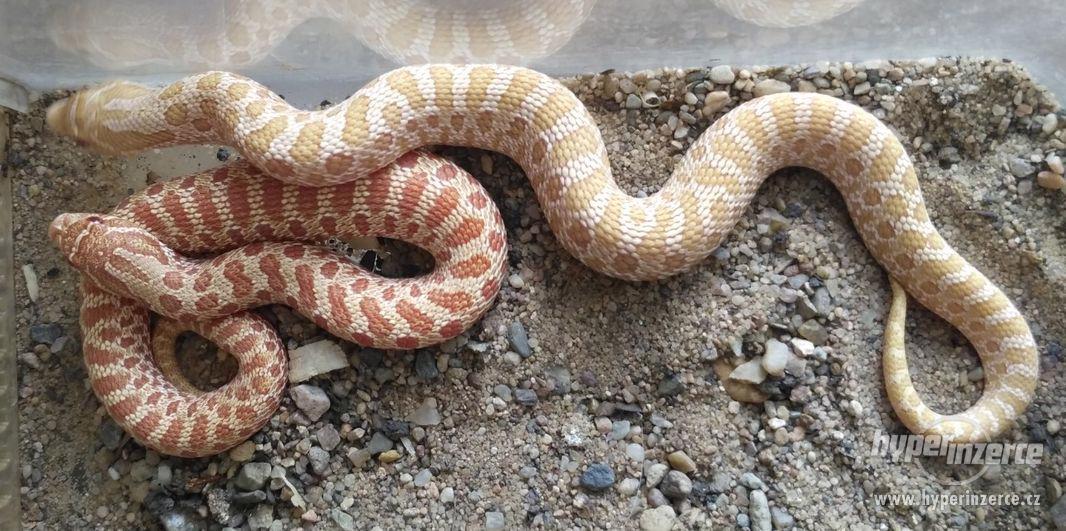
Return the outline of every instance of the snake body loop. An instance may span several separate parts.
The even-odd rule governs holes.
[[[158,90],[121,82],[82,92],[50,108],[47,121],[54,129],[106,153],[123,154],[154,147],[196,143],[223,143],[237,147],[250,163],[278,179],[307,186],[330,186],[347,181],[362,182],[371,172],[424,145],[443,144],[491,149],[510,156],[525,170],[553,232],[566,249],[594,270],[626,280],[649,280],[668,277],[701,261],[723,241],[768,175],[785,166],[805,166],[823,173],[840,191],[859,234],[874,257],[910,295],[957,327],[974,344],[986,371],[984,395],[965,412],[943,416],[924,406],[910,382],[899,334],[886,335],[886,388],[900,421],[917,433],[942,435],[949,441],[981,441],[1004,431],[1030,402],[1037,380],[1037,352],[1027,323],[1003,293],[952,249],[930,222],[912,163],[901,143],[884,124],[858,107],[830,97],[805,93],[776,94],[746,102],[712,124],[691,146],[659,193],[643,198],[629,197],[614,181],[600,131],[582,103],[559,82],[529,69],[495,65],[425,65],[402,68],[383,75],[337,106],[324,111],[298,111],[257,83],[231,73],[211,72],[189,77]],[[902,326],[902,312],[894,312],[889,327]]]

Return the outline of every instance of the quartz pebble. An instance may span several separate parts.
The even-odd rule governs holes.
[[[729,375],[729,379],[756,384],[762,383],[766,378],[767,374],[764,368],[761,358],[757,357],[742,364],[732,371]]]
[[[782,376],[789,359],[790,352],[788,347],[783,343],[774,339],[769,339],[765,346],[765,353],[762,359],[762,366],[767,374],[776,377]]]
[[[659,507],[643,511],[639,519],[639,526],[642,531],[670,531],[674,526],[677,520],[676,514],[673,508],[669,505],[664,505]]]
[[[289,351],[289,382],[294,383],[302,382],[311,378],[334,370],[347,368],[349,364],[345,353],[337,343],[331,340],[320,340]]]
[[[495,511],[485,512],[485,531],[499,531],[505,529],[506,523],[505,515],[501,512]]]

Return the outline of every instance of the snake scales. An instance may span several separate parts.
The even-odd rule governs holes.
[[[134,199],[145,203],[144,211],[161,211],[146,232],[110,216],[64,215],[52,227],[53,239],[86,274],[86,353],[100,351],[99,357],[86,356],[96,391],[112,415],[128,430],[138,419],[157,418],[159,407],[126,392],[124,410],[114,406],[116,396],[100,388],[98,374],[121,374],[145,383],[144,364],[119,369],[150,357],[143,320],[122,335],[112,322],[129,319],[94,285],[121,296],[136,296],[162,315],[180,320],[222,317],[255,301],[237,301],[231,282],[205,280],[201,287],[217,300],[210,313],[154,302],[173,293],[163,268],[141,283],[140,292],[123,283],[142,274],[139,261],[127,260],[125,277],[111,276],[83,253],[89,234],[138,229],[146,242],[154,236],[180,252],[194,254],[248,242],[292,237],[306,241],[340,185],[369,187],[403,160],[434,164],[426,155],[403,155],[431,143],[494,149],[514,159],[527,173],[551,228],[566,249],[596,271],[627,280],[662,279],[697,264],[723,241],[768,174],[785,166],[805,166],[823,173],[841,191],[853,223],[872,254],[888,270],[896,295],[885,340],[884,374],[890,402],[901,420],[912,432],[941,435],[954,442],[984,440],[1004,431],[1032,400],[1038,368],[1035,343],[1024,319],[1002,292],[951,248],[931,225],[912,164],[903,147],[884,124],[854,105],[815,93],[772,94],[743,104],[719,119],[696,140],[657,194],[640,199],[625,194],[613,180],[603,140],[591,115],[575,96],[556,80],[522,67],[435,65],[404,67],[383,75],[334,108],[315,112],[297,110],[248,78],[216,71],[188,77],[159,90],[120,81],[82,92],[57,103],[48,112],[48,122],[55,130],[109,155],[187,143],[221,143],[237,147],[251,166],[238,168],[238,185],[214,178],[224,190],[185,191],[210,175],[161,185],[187,198],[162,207],[150,191]],[[974,344],[985,370],[985,393],[968,410],[943,416],[923,404],[910,380],[901,335],[906,301],[901,288],[956,327]],[[313,193],[301,186],[285,185],[257,176],[258,169],[287,183],[318,187],[319,202],[282,201],[275,215],[289,216],[288,233],[272,223],[264,235],[216,233],[206,218],[194,213],[208,204],[226,223],[242,223],[249,210],[232,207],[232,202],[250,201],[251,188],[293,186],[291,194]],[[481,291],[441,278],[447,290],[471,296],[473,319],[496,293],[502,258],[483,245],[450,249],[450,259],[483,259],[491,264]],[[386,206],[420,224],[417,207],[397,191],[394,201],[365,206],[362,213]],[[115,328],[112,339],[136,345],[135,353],[94,346],[94,329]],[[179,444],[172,436],[135,437],[162,451],[211,453]],[[97,252],[105,254],[126,248],[126,239],[100,239]],[[388,322],[395,329],[376,339],[406,347],[392,335],[408,330],[402,319]],[[213,259],[246,264],[247,249]],[[318,321],[325,313],[314,306],[298,309]],[[368,319],[356,311],[336,316],[339,321]],[[459,324],[419,344],[459,333]],[[167,383],[152,378],[140,396]],[[380,309],[400,304],[386,297],[375,302]],[[211,451],[226,445],[206,434]],[[485,229],[493,235],[503,235],[497,225]],[[366,337],[340,334],[366,344]],[[128,205],[117,217],[131,217]]]

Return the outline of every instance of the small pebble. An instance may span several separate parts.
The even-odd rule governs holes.
[[[675,511],[670,505],[664,505],[652,509],[648,509],[642,512],[639,521],[639,526],[642,531],[671,531],[676,523],[677,519]]]
[[[400,453],[396,449],[392,449],[381,453],[378,457],[379,461],[386,464],[394,462],[398,460],[402,457]]]
[[[432,480],[433,476],[431,470],[427,468],[422,470],[414,476],[413,483],[416,487],[424,487]]]
[[[684,451],[676,451],[671,453],[667,456],[667,460],[673,469],[686,473],[690,473],[696,471],[696,464]]]
[[[497,531],[505,529],[506,525],[506,521],[504,513],[495,511],[485,512],[485,527],[486,531]]]
[[[318,387],[307,384],[302,384],[290,388],[289,393],[295,403],[312,422],[317,421],[330,407],[330,400],[324,391]]]
[[[514,392],[515,402],[524,406],[533,406],[539,401],[535,391],[528,389],[515,389]]]
[[[722,85],[730,85],[734,82],[736,77],[730,65],[717,65],[710,70],[710,74],[709,76],[712,82]]]
[[[767,490],[767,488],[763,481],[752,472],[745,472],[738,480],[740,484],[751,490]]]
[[[437,400],[431,397],[424,400],[422,404],[408,415],[407,420],[419,426],[434,426],[440,424],[442,417],[437,408]]]
[[[762,359],[762,366],[766,373],[772,376],[777,377],[782,376],[789,359],[790,350],[786,345],[775,339],[769,339],[765,345],[765,353]]]
[[[523,324],[519,321],[515,321],[510,326],[508,330],[508,339],[512,348],[516,352],[523,358],[527,358],[531,356],[532,352],[526,330]]]
[[[645,481],[648,487],[657,487],[665,477],[670,468],[666,465],[661,463],[654,463],[645,467],[644,473],[645,477]]]
[[[767,79],[757,82],[753,90],[754,97],[760,97],[780,93],[785,93],[791,91],[789,84],[784,82],[773,79]]]
[[[339,433],[332,424],[326,424],[319,429],[316,433],[316,438],[320,446],[327,451],[331,451],[339,445],[341,439]]]
[[[629,443],[626,448],[626,453],[628,458],[633,461],[639,463],[643,462],[645,457],[645,448],[641,444],[637,443]]]
[[[728,379],[755,384],[759,384],[765,381],[767,374],[764,368],[760,357],[757,357],[738,366],[729,374]]]
[[[1052,190],[1060,190],[1066,187],[1066,178],[1061,174],[1046,170],[1039,172],[1036,181],[1038,185],[1044,188]]]
[[[347,368],[349,365],[347,357],[338,343],[327,339],[304,345],[289,351],[289,382],[294,383],[302,382],[314,377],[335,370]]]
[[[252,491],[260,489],[264,486],[270,475],[272,467],[269,463],[259,462],[251,462],[243,465],[234,480],[234,485],[238,488],[247,491]]]
[[[615,481],[615,475],[613,470],[610,466],[603,463],[592,463],[580,477],[580,485],[587,490],[594,491],[602,491],[611,487]]]
[[[752,490],[749,495],[749,509],[748,513],[751,521],[751,527],[752,531],[770,531],[772,528],[772,522],[767,498],[764,492],[760,490]]]
[[[662,481],[658,487],[668,498],[676,500],[684,499],[692,492],[693,484],[689,477],[685,474],[678,470],[671,470]]]

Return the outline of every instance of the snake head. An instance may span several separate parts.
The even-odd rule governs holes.
[[[94,88],[80,91],[73,95],[52,103],[46,111],[46,122],[49,128],[58,134],[73,139],[78,145],[88,147],[107,155],[119,155],[129,150],[112,141],[111,137],[116,135],[107,128],[107,121],[123,115],[127,111],[108,109],[108,104],[117,101],[134,99],[149,93],[148,89],[140,85],[123,81],[117,81]]]
[[[157,283],[159,272],[180,258],[151,233],[135,222],[109,215],[76,213],[60,214],[52,223],[49,230],[49,237],[73,267],[106,290],[117,295],[136,298],[137,294]]]
[[[90,268],[94,262],[99,262],[106,259],[107,254],[106,243],[111,238],[109,234],[112,227],[111,222],[123,220],[109,216],[96,214],[74,213],[66,213],[58,216],[54,219],[49,228],[49,238],[75,268],[82,269]]]
[[[56,216],[48,230],[48,237],[74,267],[80,271],[94,276],[105,271],[109,264],[113,265],[115,252],[130,251],[143,257],[166,263],[173,254],[163,243],[140,225],[113,215],[100,214],[68,213]]]

